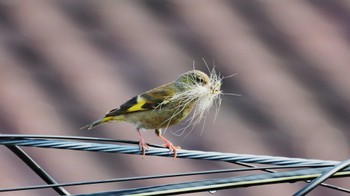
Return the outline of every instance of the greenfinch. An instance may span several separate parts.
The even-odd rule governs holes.
[[[177,124],[182,121],[193,111],[193,116],[190,122],[198,123],[203,116],[215,102],[220,104],[221,100],[220,96],[221,78],[212,71],[210,77],[202,71],[196,70],[192,70],[179,75],[175,81],[162,85],[132,98],[127,101],[119,107],[111,110],[106,113],[104,117],[84,127],[89,130],[97,126],[107,122],[120,121],[124,121],[133,124],[137,129],[139,137],[139,145],[143,155],[148,147],[143,138],[140,130],[154,129],[157,136],[165,142],[164,146],[170,149],[170,153],[174,152],[175,159],[178,147],[176,147],[162,135],[162,129]]]

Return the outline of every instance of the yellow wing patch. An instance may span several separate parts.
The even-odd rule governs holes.
[[[129,108],[128,107],[127,112],[132,112],[139,111],[148,110],[146,109],[141,107],[143,106],[148,102],[140,96],[138,96],[135,104]]]
[[[126,114],[131,113],[157,109],[156,108],[169,102],[166,100],[174,94],[171,84],[167,84],[154,89],[153,89],[142,94],[134,97],[130,99],[119,107],[109,111],[105,116],[105,117],[114,116],[118,116],[122,114]]]

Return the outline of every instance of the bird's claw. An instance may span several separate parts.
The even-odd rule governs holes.
[[[178,157],[177,156],[177,150],[179,150],[182,148],[179,146],[175,146],[170,142],[168,142],[162,145],[170,150],[169,154],[172,154],[170,153],[174,152],[174,158]]]
[[[140,151],[141,151],[143,156],[145,156],[145,152],[147,148],[148,150],[149,146],[143,141],[140,141],[139,143]]]

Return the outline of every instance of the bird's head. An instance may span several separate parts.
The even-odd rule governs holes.
[[[210,72],[210,76],[201,71],[197,70],[192,70],[182,74],[176,79],[175,84],[180,90],[170,99],[184,105],[195,102],[194,115],[196,118],[194,121],[195,124],[199,122],[203,118],[205,113],[208,112],[211,107],[216,103],[217,109],[220,105],[221,101],[220,95],[222,94],[221,87],[222,82],[222,78],[216,74],[214,69]]]
[[[192,70],[182,74],[177,78],[175,82],[179,87],[185,91],[196,91],[198,96],[202,95],[203,96],[209,95],[211,94],[215,95],[215,94],[219,95],[221,92],[220,87],[221,89],[221,79],[219,76],[215,74],[215,72],[210,74],[210,77],[205,73],[201,71],[197,70]]]

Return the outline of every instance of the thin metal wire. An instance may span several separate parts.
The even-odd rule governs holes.
[[[68,186],[76,186],[96,184],[111,183],[130,181],[145,180],[155,179],[162,178],[185,177],[197,175],[201,175],[218,174],[222,173],[241,172],[254,171],[268,169],[293,169],[298,168],[296,169],[307,168],[314,168],[325,167],[320,165],[314,166],[316,165],[304,165],[302,166],[273,166],[267,167],[245,168],[225,169],[217,170],[201,171],[180,173],[170,174],[154,175],[144,176],[130,177],[120,178],[101,180],[90,181],[76,182],[66,183],[54,184],[42,185],[28,186],[12,188],[6,188],[0,189],[0,192],[21,191],[26,190],[30,190],[50,188],[61,186],[63,187]]]
[[[328,188],[335,190],[340,191],[347,193],[350,193],[350,189],[348,189],[341,187],[326,183],[323,182],[319,184],[320,186]],[[257,166],[251,164],[245,163],[235,162],[237,163],[233,163],[235,164],[251,168],[257,168]],[[277,171],[270,169],[262,169],[260,170],[265,172],[272,173],[278,172]],[[305,180],[306,183],[310,183],[310,180]]]
[[[120,195],[140,195],[144,196],[151,195],[165,195],[182,194],[203,191],[207,191],[224,189],[242,187],[256,186],[259,185],[301,181],[309,179],[313,179],[317,177],[322,173],[329,169],[330,167],[325,168],[309,169],[305,169],[296,171],[292,171],[273,173],[269,173],[252,175],[233,177],[189,182],[169,184],[153,186],[137,188],[130,189],[124,190],[118,190],[102,192],[87,194],[80,194],[76,196],[88,195],[95,196]],[[341,172],[336,173],[333,177],[341,177],[350,176],[350,168],[348,168]]]
[[[20,134],[22,135],[14,134],[2,134],[1,133],[0,138],[24,138],[29,139],[27,138],[32,138],[39,139],[37,138],[46,139],[56,139],[75,140],[84,140],[100,142],[100,141],[107,142],[117,142],[124,143],[137,144],[137,142],[136,141],[126,140],[119,140],[108,138],[89,137],[77,136],[71,136],[53,135],[49,135],[31,134]]]
[[[341,170],[342,170],[350,165],[350,159],[348,159],[332,167],[328,170],[327,170],[321,175],[317,178],[312,181],[307,185],[300,190],[293,195],[295,196],[303,196],[310,192],[311,191],[324,181],[329,178],[336,173]]]
[[[73,140],[85,141],[104,142],[118,143],[131,144],[137,144],[138,146],[139,142],[138,141],[128,140],[119,140],[108,138],[87,137],[77,136],[68,136],[54,135],[50,135],[30,134],[0,134],[0,139],[3,138],[11,138],[24,139],[22,138],[29,139],[54,139]],[[165,146],[147,143],[148,146],[163,148],[167,148]]]
[[[137,144],[138,142],[123,140],[116,140],[104,138],[79,137],[73,136],[60,136],[38,135],[22,135],[4,134],[0,136],[0,145],[2,144],[8,146],[28,146],[44,148],[50,148],[87,151],[102,152],[113,153],[136,154],[140,154],[139,147],[135,146],[119,145],[115,144],[95,143],[98,142],[108,142],[130,144]],[[241,165],[246,165],[247,163],[260,164],[268,164],[284,166],[295,166],[299,167],[307,165],[322,166],[327,166],[339,164],[337,161],[326,161],[322,160],[279,157],[265,156],[249,155],[228,153],[208,152],[185,150],[179,150],[177,158],[180,158],[210,160],[230,162]],[[150,148],[145,155],[160,156],[167,156],[172,157],[174,156],[169,154],[169,150],[157,145],[150,145],[157,148]],[[64,140],[74,140],[95,141],[94,143],[90,142],[81,142],[61,141]],[[334,186],[329,188],[334,188],[341,191],[349,192],[349,190]],[[57,183],[52,185],[40,185],[36,187],[42,186],[53,187],[59,187]],[[266,168],[261,170],[269,171]],[[135,177],[136,180],[139,177]]]
[[[70,195],[70,193],[61,186],[57,186],[57,182],[43,169],[26,153],[21,149],[17,146],[9,146],[7,145],[5,146],[15,154],[29,167],[43,180],[48,184],[49,184],[55,187],[52,188],[59,194],[62,195]]]
[[[190,150],[178,150],[177,154],[177,158],[196,159],[218,161],[250,163],[262,164],[283,165],[302,165],[306,164],[321,165],[335,165],[340,162],[334,161],[330,161],[311,159],[291,158],[283,157],[263,156],[259,155],[237,154],[231,153],[209,152],[198,151]],[[70,150],[78,150],[100,152],[112,153],[135,154],[140,154],[139,146],[132,146],[112,144],[107,144],[87,142],[76,142],[56,140],[42,139],[31,139],[1,138],[0,136],[0,144],[7,145],[27,146],[45,148],[65,149]],[[147,150],[146,155],[158,156],[173,157],[173,155],[170,155],[168,149],[151,147]]]

